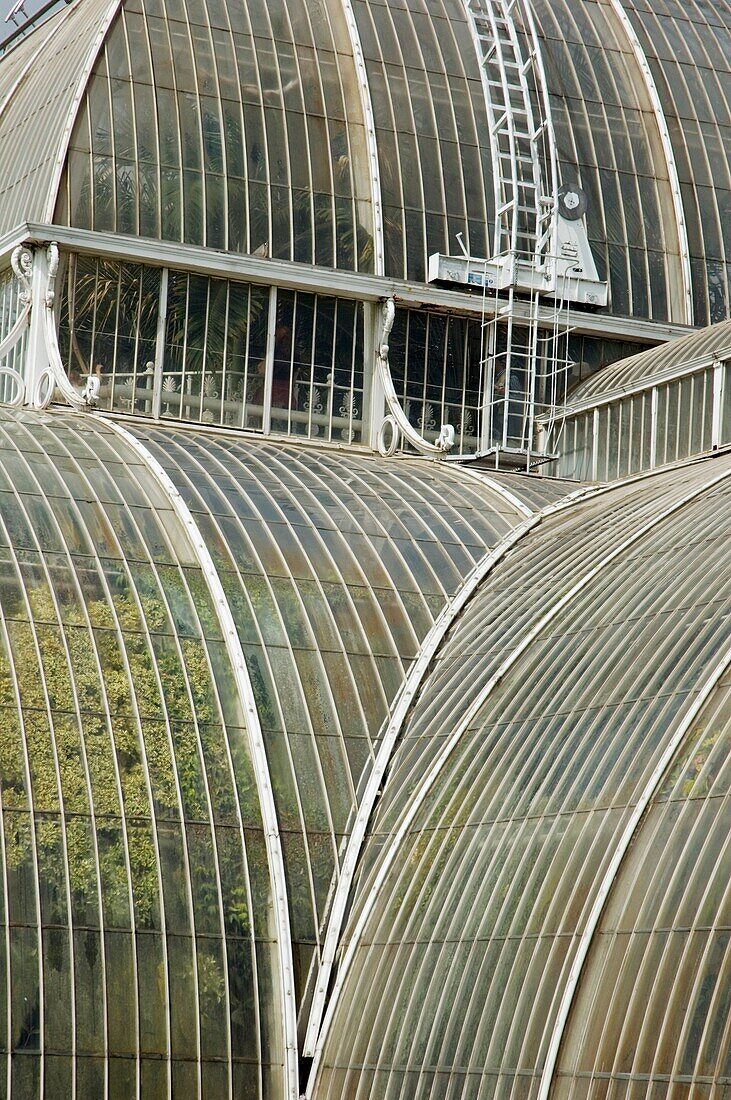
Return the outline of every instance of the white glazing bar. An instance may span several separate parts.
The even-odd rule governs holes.
[[[698,692],[693,703],[671,737],[647,782],[627,823],[607,869],[577,948],[552,1033],[541,1079],[537,1100],[548,1100],[561,1043],[582,973],[594,936],[614,883],[639,826],[653,798],[657,792],[674,758],[697,719],[710,695],[731,665],[731,647],[728,647]],[[697,751],[707,734],[705,727],[701,726],[695,742]],[[728,471],[722,477],[731,476]]]
[[[267,332],[263,393],[262,433],[269,436],[271,429],[271,416],[272,390],[276,334],[277,302],[277,294],[276,287],[271,287],[269,294]]]
[[[371,199],[373,212],[374,260],[374,271],[377,276],[383,276],[385,271],[384,233],[379,161],[374,112],[370,92],[367,69],[356,19],[351,0],[341,0],[350,37],[359,90],[365,130],[370,176]]]
[[[451,755],[486,703],[491,694],[534,641],[545,629],[598,575],[654,529],[696,497],[709,490],[731,475],[728,470],[724,470],[667,507],[623,541],[578,580],[535,624],[489,678],[446,741],[414,793],[408,808],[381,855],[377,873],[372,881],[335,982],[326,1015],[315,1046],[314,1059],[307,1092],[308,1099],[313,1097],[324,1046],[348,974],[381,889],[389,874],[403,842],[425,799],[439,778]],[[526,527],[530,530],[545,518],[575,504],[578,498],[601,495],[617,487],[587,488],[537,514],[533,523]],[[626,480],[625,485],[644,479],[640,477]],[[402,732],[399,728],[393,739]]]
[[[245,658],[231,609],[213,560],[191,512],[166,471],[146,446],[118,422],[104,418],[104,423],[124,440],[143,461],[167,496],[176,515],[187,534],[194,550],[219,620],[243,712],[263,822],[274,906],[274,919],[277,937],[284,1058],[285,1094],[288,1100],[299,1100],[298,1073],[297,1020],[295,997],[294,970],[287,889],[282,846],[263,736],[254,694]]]
[[[531,508],[501,483],[481,469],[473,469],[466,465],[462,467],[462,472],[490,488],[494,492],[505,500],[511,506],[526,518],[532,517],[536,510]]]
[[[679,177],[673,146],[659,93],[648,60],[638,36],[621,0],[608,0],[625,32],[642,75],[656,122],[666,162],[673,203],[678,241],[682,288],[682,301],[683,315],[680,320],[689,325],[693,325],[693,302],[692,279],[689,244]]]
[[[651,418],[650,441],[650,469],[654,469],[657,464],[657,438],[658,416],[658,387],[654,386],[651,392]]]
[[[379,312],[374,303],[364,302],[361,307],[363,312],[363,397],[362,402],[364,423],[361,440],[373,450],[377,449],[377,437],[379,428],[384,416],[385,406],[385,394],[377,372],[365,369],[367,365],[373,363],[375,359],[380,329],[380,321]]]
[[[711,440],[711,446],[714,450],[720,446],[722,434],[722,422],[724,391],[724,362],[716,361],[713,365],[713,378]]]

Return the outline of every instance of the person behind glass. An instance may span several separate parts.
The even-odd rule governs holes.
[[[281,322],[276,326],[272,371],[272,386],[271,405],[276,408],[290,408],[294,409],[298,408],[297,395],[297,373],[293,363],[293,344],[291,327]],[[266,370],[266,364],[264,359],[257,364],[257,371],[263,380]],[[263,400],[263,381],[259,391]]]

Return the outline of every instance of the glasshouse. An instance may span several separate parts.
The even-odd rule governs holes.
[[[731,3],[723,0],[30,0],[10,7],[0,38],[0,1097],[24,1100],[731,1100]]]

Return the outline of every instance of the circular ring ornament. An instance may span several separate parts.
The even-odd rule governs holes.
[[[13,396],[4,399],[2,403],[11,407],[19,407],[23,405],[25,398],[25,381],[18,371],[12,368],[3,365],[0,369],[0,377],[6,377],[10,379],[15,386],[15,392]]]
[[[569,221],[577,221],[585,214],[588,204],[586,194],[577,184],[563,184],[557,194],[559,215]]]
[[[55,378],[53,373],[50,369],[46,369],[40,374],[35,385],[32,397],[32,403],[34,407],[44,409],[50,404],[55,388]]]
[[[395,452],[399,444],[400,436],[399,428],[394,417],[390,414],[384,417],[378,432],[377,443],[379,453],[384,457],[391,457]],[[390,439],[387,433],[390,428]]]

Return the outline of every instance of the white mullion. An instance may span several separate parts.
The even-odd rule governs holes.
[[[711,449],[717,449],[721,444],[723,423],[722,425],[724,393],[727,382],[725,375],[728,369],[725,363],[717,359],[713,365],[713,380],[711,440]]]
[[[312,324],[309,357],[309,388],[307,436],[312,439],[313,408],[315,389],[315,365],[317,342],[317,329],[320,299],[319,295],[313,295]],[[291,372],[290,389],[290,411],[292,407],[292,396],[294,385],[294,365]],[[292,353],[294,358],[296,345],[293,332],[292,341]]]
[[[268,315],[263,397],[262,431],[265,436],[271,435],[271,419],[273,370],[275,347],[275,338],[277,322],[278,296],[277,287],[271,286],[269,294]],[[294,344],[294,332],[292,328],[292,339]]]
[[[327,405],[327,425],[326,429],[328,442],[332,442],[333,436],[333,421],[335,414],[336,392],[335,382],[336,360],[336,350],[338,337],[339,319],[339,300],[334,298],[333,307],[333,328],[330,355],[329,391]],[[351,400],[348,427],[348,436],[351,436],[352,408]],[[349,392],[353,392],[353,377],[352,354]],[[351,340],[354,336],[351,328]]]
[[[252,288],[250,284],[246,291],[247,296],[246,303],[246,336],[244,348],[242,387],[241,401],[242,401],[241,421],[240,425],[242,428],[246,427],[248,416],[247,408],[248,404],[249,380],[249,369],[251,345],[252,311]]]
[[[134,357],[132,366],[131,399],[130,412],[136,412],[137,385],[139,376],[142,317],[144,269],[139,267],[137,277],[137,302],[134,341]]]
[[[117,288],[115,309],[114,316],[114,329],[111,335],[112,343],[112,360],[110,374],[111,372],[111,394],[110,407],[114,407],[114,402],[117,378],[118,345],[119,327],[121,311],[122,285],[122,264],[113,264],[112,266],[117,268]]]
[[[650,470],[654,469],[657,465],[658,425],[658,410],[659,406],[658,387],[653,385],[650,395],[650,418],[651,422],[650,433]]]
[[[230,316],[231,282],[227,280],[226,285],[223,345],[221,367],[221,377],[219,421],[223,425],[226,421],[226,406],[229,400],[228,389],[228,378],[229,374],[228,363]]]
[[[210,323],[212,280],[208,277],[206,280],[206,300],[204,334],[200,372],[200,390],[198,408],[198,421],[201,422],[203,417],[203,407],[205,399],[205,385],[208,374],[207,369],[207,358]]]
[[[168,304],[169,268],[161,268],[158,295],[158,313],[156,331],[152,404],[152,417],[159,420],[161,413],[162,387],[164,367]]]

